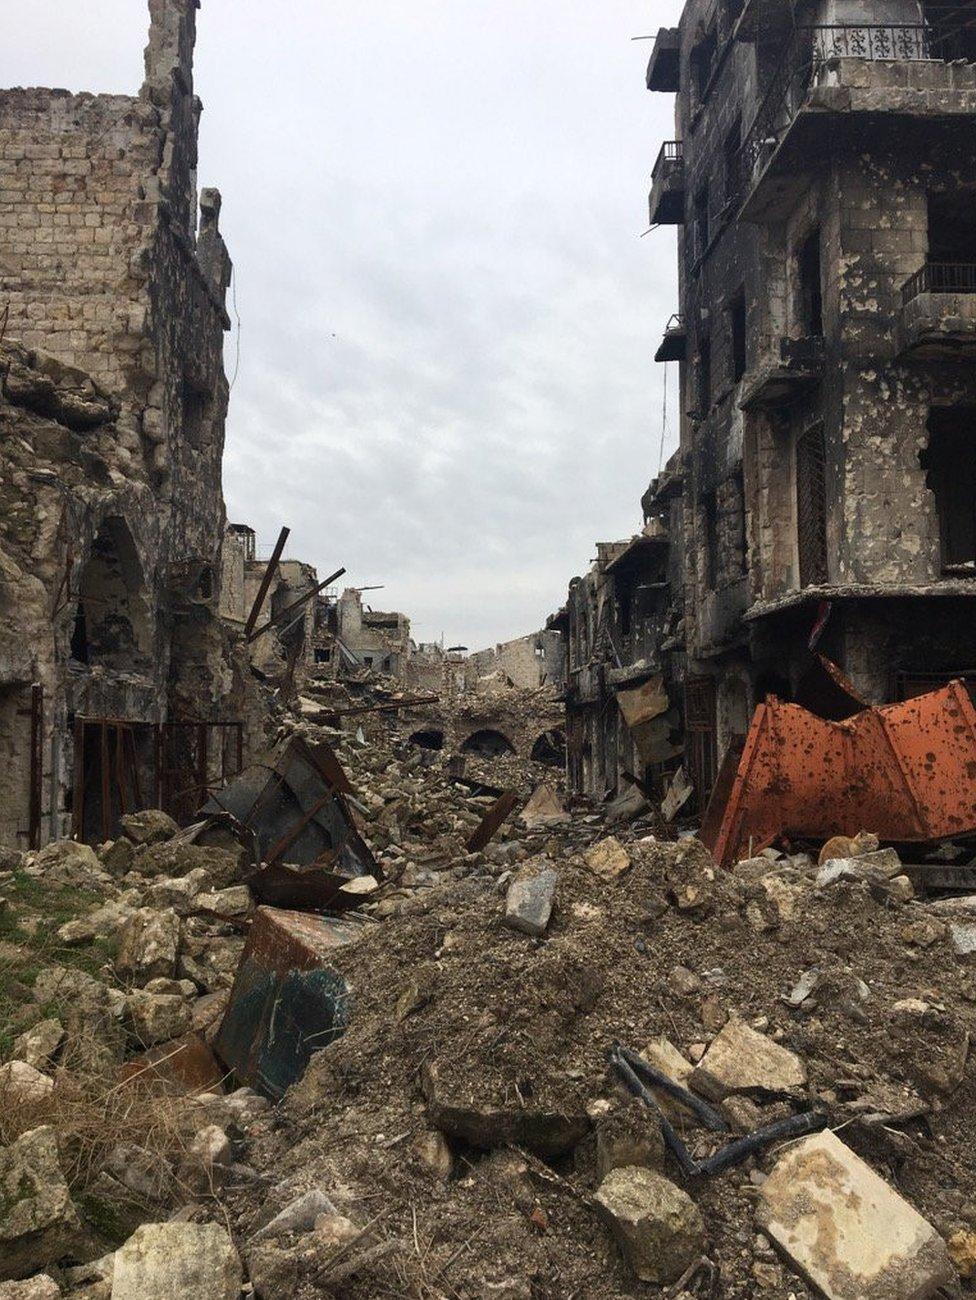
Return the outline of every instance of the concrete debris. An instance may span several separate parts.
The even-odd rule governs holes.
[[[624,874],[631,867],[631,858],[626,848],[614,836],[598,841],[583,857],[588,868],[596,875],[609,880],[615,879]]]
[[[534,937],[541,937],[547,929],[554,906],[558,881],[558,875],[546,858],[537,858],[524,864],[508,888],[505,904],[504,924],[510,928]]]
[[[796,1144],[782,1156],[760,1188],[759,1220],[763,1228],[799,1269],[829,1300],[926,1300],[954,1280],[955,1270],[945,1242],[928,1222],[833,1134],[825,1131]]]
[[[15,1282],[0,1282],[0,1300],[59,1300],[62,1294],[61,1288],[55,1280],[46,1274],[39,1274],[25,1281]]]
[[[714,1101],[722,1101],[731,1094],[745,1092],[790,1094],[800,1090],[807,1082],[807,1070],[798,1056],[737,1018],[732,1018],[715,1038],[691,1076],[691,1084],[703,1095]]]
[[[545,826],[563,824],[570,821],[571,817],[557,791],[551,783],[540,783],[518,816],[527,829],[532,830]]]

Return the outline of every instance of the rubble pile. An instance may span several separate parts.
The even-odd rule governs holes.
[[[158,811],[126,818],[124,836],[96,851],[68,841],[5,859],[0,885],[4,988],[0,1136],[0,1296],[153,1297],[172,1285],[191,1300],[235,1300],[244,1284],[263,1300],[305,1296],[607,1300],[643,1294],[849,1300],[963,1294],[976,1274],[976,1181],[970,1040],[976,1014],[976,912],[970,900],[919,900],[896,852],[867,833],[830,842],[820,858],[771,850],[722,871],[697,839],[659,839],[640,820],[612,826],[590,807],[567,811],[552,780],[518,803],[479,852],[465,847],[496,798],[454,775],[449,758],[384,738],[380,744],[305,720],[295,725],[310,744],[328,734],[356,793],[348,800],[378,867],[376,880],[340,921],[253,905],[240,846],[198,843]],[[277,1099],[272,1055],[227,1058],[263,1015],[307,1034],[299,1079]],[[274,935],[281,973],[272,1004],[254,1002],[265,976],[258,933]],[[311,1022],[318,974],[342,1016],[324,1032]],[[84,1098],[99,1105],[109,1130],[92,1136]]]

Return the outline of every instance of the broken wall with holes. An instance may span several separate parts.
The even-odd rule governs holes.
[[[471,681],[494,672],[501,672],[517,686],[530,689],[546,684],[560,686],[565,677],[565,650],[561,635],[556,632],[543,630],[515,639],[469,655],[465,661],[467,678]]]
[[[222,358],[230,264],[219,230],[220,194],[196,191],[197,131],[201,106],[192,89],[196,0],[151,0],[145,82],[138,96],[96,95],[37,89],[0,91],[0,288],[2,489],[8,498],[0,515],[0,693],[23,700],[34,681],[44,685],[40,837],[68,832],[75,795],[72,720],[76,715],[144,719],[219,717],[239,678],[218,619],[223,511],[221,465],[228,394]],[[23,846],[26,829],[23,781],[0,812],[0,837]],[[21,707],[0,711],[1,744],[26,774]]]

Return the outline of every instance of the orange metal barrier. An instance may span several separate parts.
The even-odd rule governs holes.
[[[757,707],[720,825],[708,845],[718,862],[729,867],[750,851],[758,852],[781,836],[825,839],[835,834],[870,830],[886,841],[928,841],[976,831],[976,710],[963,683],[955,680],[943,688],[900,703],[867,708],[842,722],[825,721],[798,705],[770,699]]]

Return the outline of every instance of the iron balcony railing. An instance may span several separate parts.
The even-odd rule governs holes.
[[[902,291],[903,302],[906,304],[924,293],[976,293],[976,262],[929,262],[905,282]]]
[[[672,174],[683,167],[683,141],[667,141],[662,145],[652,170],[652,180],[657,180],[663,173]]]
[[[923,24],[907,25],[836,24],[798,27],[791,35],[776,63],[776,70],[739,152],[733,197],[740,203],[763,155],[776,145],[803,105],[818,71],[825,63],[838,58],[854,58],[868,60],[924,61],[937,56],[931,29]]]

